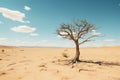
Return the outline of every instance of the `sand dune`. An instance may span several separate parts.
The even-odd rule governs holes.
[[[74,55],[75,51],[75,49],[71,48],[14,48],[0,47],[0,80],[120,80],[120,75],[119,77],[120,71],[120,48],[119,46],[115,47],[106,47],[96,48],[92,47],[86,48],[81,48],[81,55],[80,57],[82,61],[80,63],[72,64],[68,64],[70,59],[72,59]],[[64,53],[68,56],[67,57],[63,57],[63,53]],[[2,52],[3,48],[6,51]]]

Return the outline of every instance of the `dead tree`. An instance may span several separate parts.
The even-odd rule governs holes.
[[[94,35],[91,33],[93,32],[91,31],[96,29],[94,25],[89,23],[85,20],[79,20],[77,21],[73,21],[73,24],[64,24],[64,23],[60,25],[60,27],[61,28],[57,29],[57,34],[61,37],[63,38],[72,40],[75,44],[76,48],[76,53],[74,59],[72,61],[73,63],[78,62],[80,61],[79,56],[80,58],[80,50],[79,45],[80,45],[86,42],[91,41],[91,38],[95,37],[98,35]]]

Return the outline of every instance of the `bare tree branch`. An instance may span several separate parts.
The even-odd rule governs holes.
[[[62,24],[60,29],[58,31],[57,29],[57,34],[65,38],[71,39],[74,40],[73,31],[73,30],[70,25]],[[61,34],[61,32],[68,33],[66,34]]]
[[[97,37],[97,35],[93,35],[87,38],[78,44],[80,45],[86,42],[91,41],[90,39],[94,37]]]
[[[61,27],[57,30],[57,34],[62,37],[65,38],[70,39],[74,41],[78,41],[81,37],[82,39],[82,36],[84,36],[91,31],[95,29],[95,26],[94,25],[89,23],[85,20],[83,20],[79,21],[75,22],[77,21],[73,21],[73,24],[63,24],[65,23],[61,24]],[[85,40],[84,42],[85,42],[89,40]],[[64,34],[61,33],[66,33]]]

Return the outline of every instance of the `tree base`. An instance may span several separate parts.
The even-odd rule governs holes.
[[[73,64],[81,61],[78,59],[73,59],[72,62]]]

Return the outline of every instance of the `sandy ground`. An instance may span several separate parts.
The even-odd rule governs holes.
[[[111,47],[93,48],[83,48],[79,50],[81,50],[81,54],[80,59],[81,57],[82,62],[74,64],[68,64],[70,59],[74,57],[75,49],[69,48],[22,48],[0,47],[0,80],[120,80],[120,47]],[[67,58],[63,56],[63,55],[67,55]],[[1,51],[4,49],[6,51]]]

